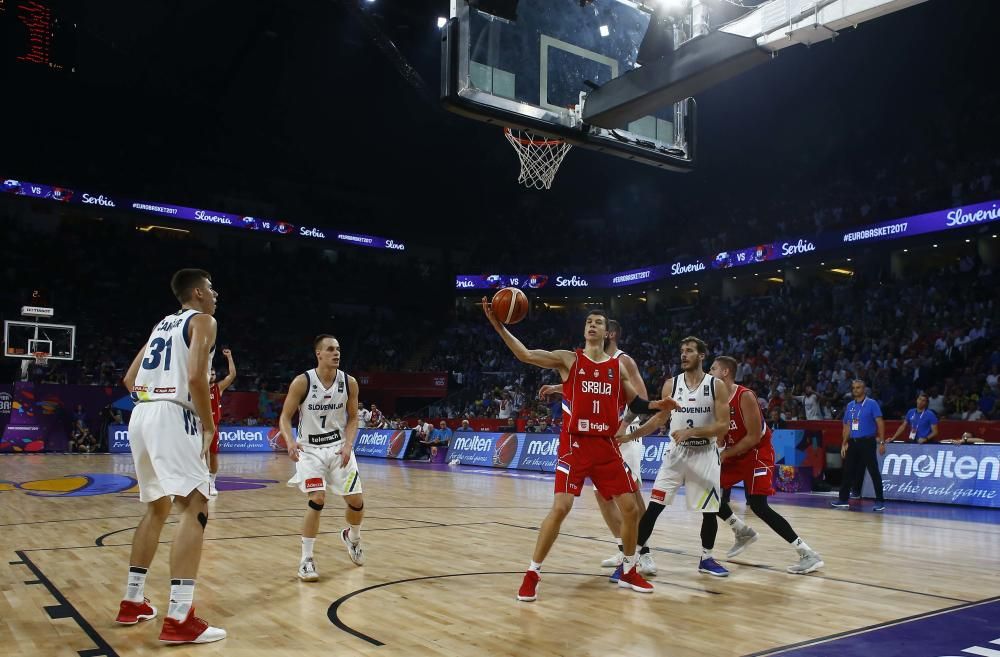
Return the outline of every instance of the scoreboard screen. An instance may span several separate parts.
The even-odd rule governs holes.
[[[0,69],[8,69],[25,67],[58,72],[75,73],[77,54],[77,37],[79,3],[68,0],[0,0],[0,55],[3,59]]]

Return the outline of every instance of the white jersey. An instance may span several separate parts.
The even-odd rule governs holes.
[[[670,428],[670,434],[683,429],[702,427],[715,422],[715,413],[714,409],[715,399],[715,378],[707,373],[697,385],[690,389],[686,385],[683,372],[673,378],[673,390],[671,397],[677,401],[680,407],[671,413]]]
[[[297,442],[317,446],[331,445],[341,439],[347,427],[347,412],[348,390],[347,375],[339,369],[330,388],[325,388],[318,375],[316,369],[305,372],[308,386],[306,395],[299,407],[299,421]]]
[[[167,316],[154,327],[146,346],[133,390],[133,397],[137,403],[157,401],[170,401],[195,411],[188,386],[189,377],[188,369],[190,350],[190,335],[189,326],[191,318],[201,313],[192,309],[182,309],[177,312]],[[215,350],[213,345],[204,374],[207,383],[209,376],[208,368]]]

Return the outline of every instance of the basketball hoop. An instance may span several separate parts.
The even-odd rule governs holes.
[[[529,188],[534,188],[539,190],[550,189],[554,178],[565,156],[573,146],[561,139],[540,136],[526,130],[504,128],[504,134],[517,153],[521,166],[518,182]]]
[[[35,364],[41,366],[47,366],[50,353],[45,351],[35,351],[33,353]]]

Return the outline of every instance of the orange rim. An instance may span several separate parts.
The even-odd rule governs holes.
[[[564,140],[556,138],[529,139],[513,135],[511,128],[505,127],[504,130],[505,134],[510,138],[525,146],[543,147],[546,146],[555,146],[563,144]]]

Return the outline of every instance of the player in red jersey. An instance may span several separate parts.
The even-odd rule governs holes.
[[[736,360],[727,356],[716,357],[710,370],[711,374],[728,384],[732,393],[729,401],[730,421],[725,447],[722,452],[721,483],[723,494],[718,515],[729,524],[735,535],[736,542],[726,555],[732,559],[757,540],[757,532],[741,521],[733,512],[729,504],[732,487],[742,480],[749,508],[772,529],[795,548],[800,558],[799,562],[786,568],[789,573],[806,574],[822,568],[824,564],[819,554],[812,550],[795,532],[786,519],[768,505],[767,497],[774,494],[773,481],[775,462],[775,455],[771,441],[771,430],[765,422],[755,394],[749,388],[735,384]],[[717,525],[712,517],[711,535],[713,544]]]
[[[221,419],[221,395],[233,382],[237,375],[235,365],[230,348],[221,350],[228,362],[228,374],[221,382],[217,382],[217,375],[215,369],[210,370],[210,399],[213,417],[215,421],[215,433],[209,451],[209,464],[210,480],[209,485],[210,497],[215,497],[219,494],[216,485],[216,478],[218,470],[219,430]]]
[[[562,522],[571,509],[575,497],[579,497],[587,476],[606,499],[613,499],[622,514],[621,531],[624,553],[619,586],[641,592],[652,592],[653,587],[635,570],[637,528],[640,511],[635,499],[636,484],[625,465],[614,436],[619,426],[619,401],[623,394],[629,401],[629,409],[638,414],[676,408],[677,404],[671,400],[652,402],[638,397],[625,369],[619,367],[621,361],[604,353],[604,342],[608,335],[607,317],[603,311],[595,310],[587,315],[584,329],[585,349],[548,351],[526,348],[495,316],[485,296],[482,301],[485,315],[517,359],[525,363],[556,370],[563,381],[563,428],[560,435],[553,505],[540,528],[531,563],[518,592],[518,601],[536,600],[541,567],[558,534]]]

